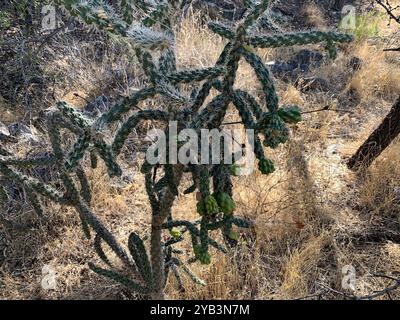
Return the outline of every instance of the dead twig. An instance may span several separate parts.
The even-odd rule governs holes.
[[[373,274],[372,276],[374,277],[385,278],[390,280],[394,282],[393,284],[381,290],[375,291],[374,293],[367,295],[363,296],[359,296],[348,294],[344,292],[331,288],[321,283],[317,283],[319,286],[336,295],[338,295],[351,300],[372,300],[380,297],[386,295],[388,295],[389,299],[391,299],[391,292],[392,292],[397,289],[400,288],[400,279],[385,275],[381,274]]]
[[[386,12],[389,16],[390,20],[389,21],[389,25],[392,19],[393,20],[399,24],[400,24],[400,16],[396,16],[394,13],[394,11],[400,8],[400,6],[392,7],[392,6],[388,0],[385,1],[385,3],[381,0],[375,0],[377,4],[378,4],[385,9]]]

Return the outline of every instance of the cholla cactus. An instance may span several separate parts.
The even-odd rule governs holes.
[[[270,48],[324,42],[335,57],[334,43],[351,41],[351,36],[329,32],[308,32],[272,35],[256,35],[251,33],[252,27],[257,20],[268,8],[268,0],[258,2],[252,1],[252,11],[233,29],[218,23],[209,23],[210,29],[228,41],[215,66],[199,70],[177,70],[172,29],[174,14],[182,8],[185,1],[145,0],[132,0],[120,1],[120,6],[114,8],[101,1],[58,0],[70,13],[95,26],[128,39],[135,44],[137,57],[150,81],[150,85],[137,91],[118,102],[106,113],[95,119],[88,118],[65,102],[57,103],[56,110],[48,114],[48,129],[53,152],[50,157],[35,159],[16,159],[1,149],[0,171],[4,178],[12,180],[24,187],[35,210],[42,217],[44,213],[38,197],[45,197],[63,205],[73,207],[79,215],[85,233],[89,238],[94,235],[94,249],[110,270],[89,263],[90,268],[99,274],[111,278],[135,291],[155,299],[163,298],[166,279],[170,270],[180,286],[182,271],[199,284],[205,283],[189,270],[188,264],[196,262],[207,264],[211,262],[210,247],[226,253],[228,248],[211,238],[210,231],[220,229],[228,244],[237,240],[237,234],[231,229],[234,225],[245,228],[250,226],[250,222],[236,215],[232,192],[232,175],[237,174],[237,167],[225,165],[168,164],[155,166],[145,162],[140,170],[145,176],[145,185],[152,211],[151,232],[148,252],[143,239],[133,231],[127,241],[129,252],[124,249],[90,209],[91,190],[81,163],[86,154],[90,154],[92,166],[96,167],[99,157],[103,160],[111,177],[123,174],[117,159],[129,134],[143,121],[156,120],[167,125],[169,121],[177,121],[179,128],[189,128],[199,131],[203,128],[213,129],[221,127],[229,105],[234,104],[245,128],[256,130],[254,152],[259,162],[259,169],[264,174],[271,174],[275,170],[273,162],[266,157],[261,137],[266,147],[275,148],[289,139],[287,124],[300,122],[301,114],[298,106],[281,106],[269,69],[254,52],[253,48]],[[171,208],[178,194],[178,188],[184,175],[191,175],[194,184],[183,193],[188,194],[197,190],[201,196],[197,205],[199,217],[196,221],[176,220]],[[252,95],[245,91],[233,88],[241,58],[245,60],[255,71],[264,93],[264,102],[261,106]],[[21,169],[46,164],[59,165],[63,191],[58,190],[22,173]],[[161,97],[172,103],[167,109],[134,111],[140,102]],[[185,235],[189,235],[193,250],[193,256],[185,263],[181,257],[182,252],[175,246],[185,239]],[[104,244],[108,245],[125,265],[124,272],[117,272],[102,248]],[[76,136],[76,142],[70,151],[61,144],[60,129],[66,129]],[[111,145],[105,142],[102,134],[112,123],[121,122]],[[189,98],[179,88],[184,83],[190,83],[198,88]],[[132,24],[134,8],[146,14],[142,23]],[[213,87],[220,93],[202,108]],[[161,52],[157,62],[152,52],[157,50]],[[163,176],[157,180],[156,170],[162,170]]]

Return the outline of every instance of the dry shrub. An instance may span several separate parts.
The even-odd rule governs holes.
[[[301,13],[306,17],[306,21],[310,26],[318,28],[319,30],[323,30],[327,28],[327,25],[325,17],[323,12],[319,6],[313,2],[310,3],[302,7]]]
[[[380,46],[372,46],[366,42],[354,47],[354,54],[362,59],[364,64],[362,68],[353,78],[349,86],[356,89],[361,95],[363,102],[371,101],[376,96],[389,101],[394,100],[397,96],[400,89],[400,65],[397,63],[392,63],[388,62],[387,57],[388,53],[383,52],[383,48]],[[390,53],[391,56],[394,53]]]
[[[400,160],[399,156],[400,152],[400,143],[398,142],[391,146],[376,160],[376,162],[367,170],[365,180],[361,186],[360,191],[360,203],[364,206],[373,214],[381,214],[391,216],[395,215],[399,216],[400,210]]]
[[[280,297],[286,299],[298,298],[307,295],[309,292],[310,285],[317,280],[318,274],[318,268],[317,268],[319,260],[323,258],[321,251],[323,247],[327,244],[328,238],[326,234],[321,235],[316,237],[312,237],[306,242],[302,248],[297,249],[288,256],[283,271],[283,280],[280,292]]]

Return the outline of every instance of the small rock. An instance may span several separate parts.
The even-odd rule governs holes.
[[[297,67],[296,63],[290,62],[284,62],[276,61],[270,66],[271,71],[274,75],[282,77],[294,72],[295,71]]]
[[[281,78],[284,80],[289,80],[296,81],[300,76],[308,73],[314,67],[318,67],[322,64],[323,60],[323,56],[320,52],[308,50],[301,50],[290,60],[286,62],[278,61],[273,62],[270,67],[271,72],[277,77]]]

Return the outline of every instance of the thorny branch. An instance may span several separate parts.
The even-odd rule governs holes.
[[[400,8],[400,6],[393,7],[391,3],[387,0],[385,2],[382,0],[375,0],[377,4],[379,4],[386,12],[389,16],[390,18],[389,23],[393,20],[399,24],[400,24],[400,15],[398,16],[394,13],[396,10]]]

